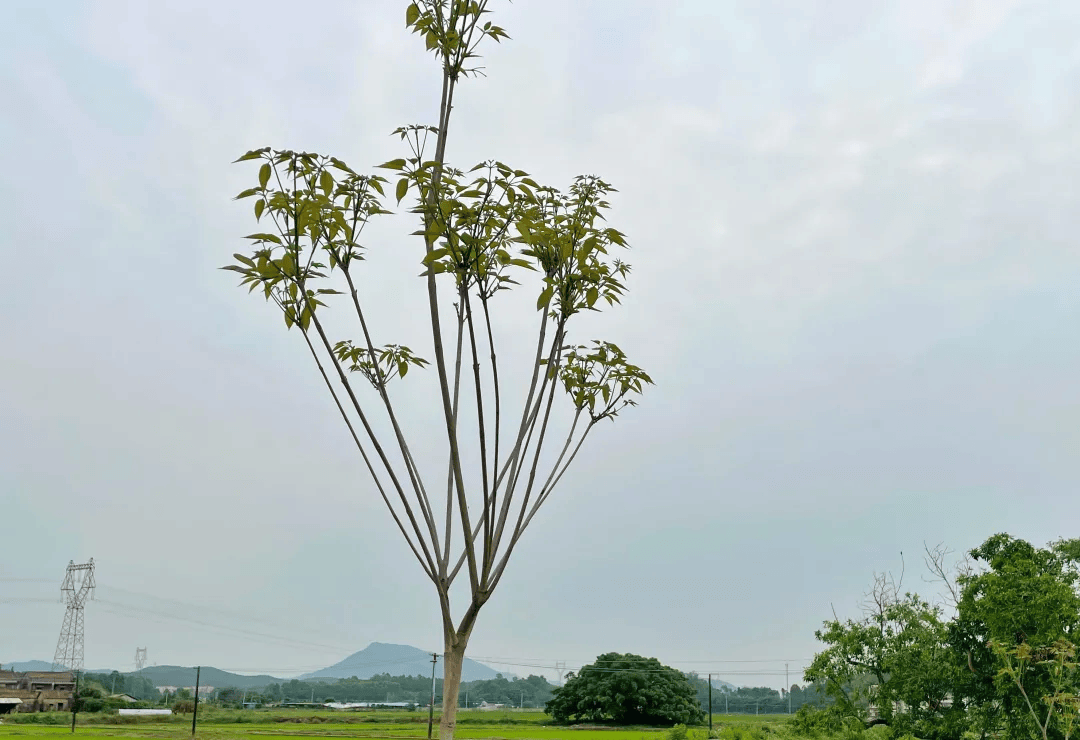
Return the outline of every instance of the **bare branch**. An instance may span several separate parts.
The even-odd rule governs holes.
[[[924,541],[924,563],[933,576],[929,582],[939,582],[944,585],[948,593],[946,600],[954,610],[958,607],[961,595],[959,586],[955,578],[950,577],[949,569],[946,563],[946,558],[953,553],[945,547],[944,543],[940,543],[931,549]],[[970,570],[969,562],[966,557],[956,568],[958,576],[962,576]]]
[[[459,295],[459,302],[455,304],[457,315],[457,332],[454,379],[453,412],[454,427],[456,431],[460,392],[461,364],[463,343],[464,307]],[[453,459],[448,462],[444,550],[441,564],[442,576],[446,575],[445,570],[449,562],[451,543],[453,512]]]
[[[376,472],[341,402],[337,392],[333,386],[317,353],[309,337],[307,332],[301,332],[322,377],[344,421],[385,504],[389,510],[396,525],[426,574],[435,582],[435,573],[431,572],[427,564],[410,537],[399,516],[389,499],[379,477]]]
[[[563,467],[553,479],[549,478],[549,484],[545,484],[528,514],[516,527],[504,554],[495,571],[494,579],[491,588],[495,587],[501,579],[513,550],[536,514],[550,496],[566,471],[574,461],[585,440],[595,423],[590,423],[586,428]],[[567,441],[568,445],[573,432],[573,428]],[[565,444],[563,452],[567,449]]]
[[[543,357],[543,352],[546,336],[548,316],[546,311],[541,311],[541,323],[533,367],[533,371],[514,447],[508,456],[504,467],[495,480],[493,488],[496,494],[504,477],[509,470],[513,480],[513,470],[519,457],[526,432],[530,419],[530,410],[532,406],[540,371],[544,366],[541,361]],[[497,547],[508,516],[511,497],[508,493],[504,498],[496,531],[495,543]]]
[[[432,547],[438,559],[439,539],[430,502],[406,440],[398,422],[386,386],[386,377],[380,365],[376,361],[374,368],[378,380],[377,390],[383,402],[392,425],[398,445],[406,465],[413,488],[429,531]],[[358,292],[348,267],[342,269],[349,287],[355,312],[360,323],[370,357],[375,358],[375,349],[367,323],[358,298]]]
[[[524,460],[529,450],[539,414],[544,402],[544,394],[550,387],[548,408],[549,412],[556,383],[559,355],[565,331],[565,319],[561,319],[558,325],[547,357],[546,370],[538,391],[535,395],[535,403],[531,409],[526,407],[522,428],[519,433],[519,439],[507,463],[513,462],[504,495],[503,508],[497,528],[493,548],[497,550],[503,538],[509,510],[521,472],[524,468]],[[516,526],[520,525],[521,517],[527,504],[527,498],[519,514]],[[530,388],[530,401],[533,397],[534,388]],[[538,456],[541,444],[539,443],[536,451]],[[541,368],[541,363],[537,360],[537,368]],[[524,440],[520,439],[524,433]]]
[[[315,326],[326,351],[334,360],[334,365],[337,370],[340,381],[344,387],[381,461],[389,474],[420,544],[428,563],[430,573],[437,573],[438,569],[424,539],[414,514],[399,480],[384,451],[368,421],[345,373],[333,353],[332,346],[318,317],[317,313],[312,313],[312,322]]]
[[[487,445],[482,386],[471,300],[467,290],[463,292],[465,300],[465,312],[472,360],[477,412],[478,436],[479,440],[483,507],[482,514],[484,525],[482,568],[486,571],[490,557],[493,518],[490,513],[493,508],[489,483],[487,465]]]

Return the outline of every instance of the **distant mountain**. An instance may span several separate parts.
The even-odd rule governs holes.
[[[353,654],[336,664],[312,673],[302,675],[300,679],[349,678],[354,676],[363,680],[379,674],[402,675],[413,676],[417,675],[428,676],[431,671],[431,653],[409,646],[373,642],[366,648]],[[487,666],[465,657],[462,668],[462,680],[466,682],[496,678],[497,672]],[[442,677],[441,659],[435,675]],[[509,678],[512,674],[503,674]]]
[[[712,687],[720,689],[724,691],[735,691],[737,687],[729,682],[723,681],[719,679],[711,679]]]
[[[287,682],[288,680],[265,675],[247,676],[203,666],[200,672],[200,685],[218,688],[232,688],[247,689],[263,687],[273,683]],[[196,671],[195,667],[165,666],[150,666],[143,669],[141,674],[157,687],[166,686],[189,687],[195,685]]]
[[[37,660],[28,661],[9,663],[4,663],[0,664],[3,670],[10,670],[19,672],[34,671],[53,671],[53,664],[49,662]]]

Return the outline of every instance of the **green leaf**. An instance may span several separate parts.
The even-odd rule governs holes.
[[[399,158],[400,159],[391,160],[383,164],[378,166],[378,168],[382,168],[396,170],[402,170],[406,164],[406,160]]]
[[[246,256],[239,253],[233,253],[234,258],[252,268],[256,267],[255,266],[255,262]]]
[[[407,193],[409,185],[407,177],[399,180],[396,190],[397,203],[400,203]]]
[[[333,188],[334,181],[332,176],[328,170],[323,170],[320,177],[320,186],[328,196]]]
[[[264,163],[260,169],[259,176],[260,187],[265,188],[269,181],[271,174],[271,167],[269,163]]]
[[[415,24],[420,15],[420,10],[415,2],[409,5],[406,11],[406,20],[407,28]]]
[[[249,151],[233,162],[236,163],[260,158],[265,153],[269,151],[269,148],[264,148],[262,149]]]
[[[434,261],[445,257],[449,252],[447,248],[432,249],[422,260],[422,264],[429,265]]]
[[[541,310],[549,304],[554,291],[554,286],[549,285],[540,295],[537,302],[537,310]]]
[[[438,39],[436,35],[433,31],[429,31],[425,36],[425,40],[426,50],[431,50],[436,48],[438,44]]]
[[[266,200],[260,200],[255,203],[254,210],[257,221],[260,219],[266,205]]]
[[[250,234],[244,238],[250,239],[261,242],[270,241],[280,245],[283,243],[277,235],[265,233]]]
[[[241,192],[233,199],[242,199],[248,197],[257,193],[260,191],[260,188],[251,188]]]
[[[599,293],[597,287],[590,287],[587,292],[587,304],[590,308],[593,306],[598,298]]]

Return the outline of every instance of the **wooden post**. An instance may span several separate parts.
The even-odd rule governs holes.
[[[201,665],[197,669],[197,673],[195,689],[194,704],[192,726],[192,737],[194,738],[196,730],[197,713],[199,697],[200,678],[201,672]]]
[[[76,671],[75,676],[75,684],[72,703],[72,714],[71,733],[75,732],[76,719],[78,700],[79,671]]]

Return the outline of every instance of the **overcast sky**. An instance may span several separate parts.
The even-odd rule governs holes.
[[[634,652],[745,684],[779,686],[816,651],[813,632],[832,612],[853,617],[875,571],[906,569],[905,584],[929,593],[919,555],[925,541],[965,551],[999,530],[1042,544],[1080,528],[1080,392],[1078,196],[1080,169],[1080,6],[1076,2],[789,0],[671,2],[492,0],[511,41],[481,48],[488,76],[460,85],[447,156],[459,166],[494,157],[564,188],[575,174],[598,173],[619,188],[609,219],[632,243],[628,300],[588,327],[619,344],[657,380],[638,407],[602,427],[526,537],[475,631],[468,653],[518,675],[537,671],[519,663],[579,665],[606,651]],[[404,2],[244,2],[6,2],[0,3],[0,134],[6,161],[0,172],[0,248],[6,273],[0,303],[0,662],[52,658],[63,615],[58,588],[68,561],[96,560],[99,600],[86,607],[86,666],[131,669],[135,647],[147,646],[150,662],[290,674],[325,666],[376,640],[442,649],[435,594],[392,526],[295,331],[219,269],[255,227],[249,203],[230,199],[255,181],[254,167],[229,163],[245,150],[263,145],[335,154],[362,171],[406,152],[389,131],[404,123],[436,123],[440,70],[404,25]],[[430,358],[416,276],[421,249],[408,214],[385,219],[372,233],[366,292],[380,332]],[[420,451],[441,449],[425,395],[402,384],[399,397]],[[499,319],[502,330],[533,319],[533,288]]]

